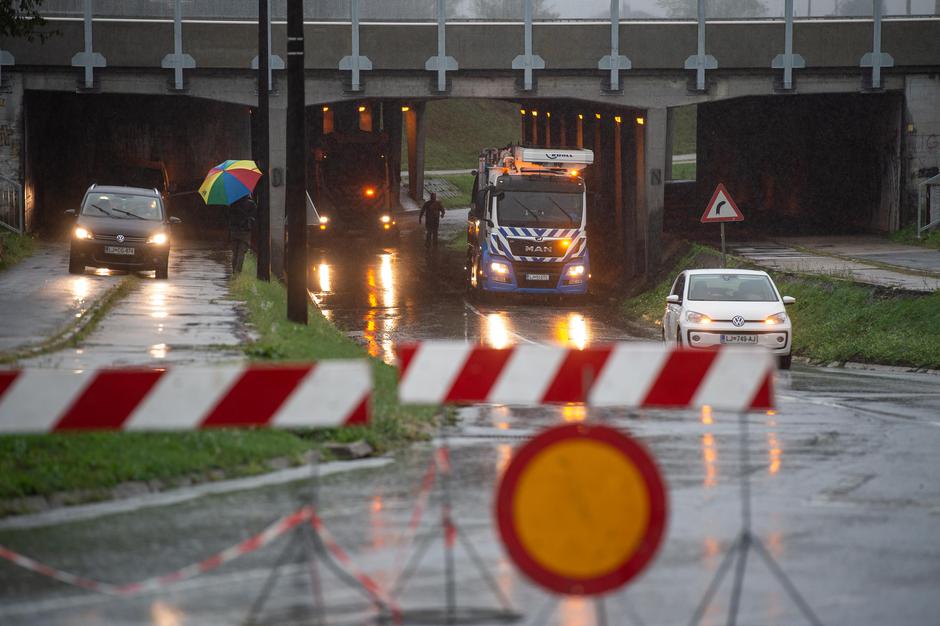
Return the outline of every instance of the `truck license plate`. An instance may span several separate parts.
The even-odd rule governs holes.
[[[135,249],[132,247],[110,246],[105,246],[104,250],[106,254],[116,255],[133,256],[135,253]]]
[[[538,274],[526,273],[526,279],[532,281],[548,281],[550,278],[549,274]]]
[[[722,334],[719,341],[723,344],[758,344],[758,335],[730,335]]]

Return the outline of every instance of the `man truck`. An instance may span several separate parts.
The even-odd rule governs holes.
[[[590,274],[587,234],[586,190],[582,170],[593,163],[593,152],[587,149],[545,148],[510,146],[502,149],[488,148],[481,153],[473,188],[473,206],[468,216],[466,275],[466,284],[471,297],[486,293],[510,293],[573,296],[587,294]]]

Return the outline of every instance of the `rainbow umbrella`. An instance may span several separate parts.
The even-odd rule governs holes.
[[[251,193],[254,189],[262,174],[255,162],[251,160],[228,160],[210,169],[198,192],[207,205],[230,205]]]

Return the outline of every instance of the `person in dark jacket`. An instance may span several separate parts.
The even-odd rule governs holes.
[[[245,254],[250,247],[251,239],[251,233],[257,214],[257,206],[250,195],[237,201],[231,206],[229,214],[229,231],[232,250],[232,268],[233,274],[241,273]]]
[[[422,218],[426,216],[425,220],[426,234],[425,244],[426,248],[437,247],[439,223],[445,212],[443,205],[437,200],[435,193],[431,193],[430,198],[422,207],[419,217],[419,225],[422,220]]]

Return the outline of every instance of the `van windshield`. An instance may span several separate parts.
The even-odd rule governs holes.
[[[158,221],[163,219],[162,209],[158,199],[152,196],[148,196],[129,194],[94,192],[87,195],[81,211],[81,215],[127,219],[134,219]]]
[[[581,193],[566,193],[535,191],[508,191],[497,194],[497,219],[500,225],[507,226],[538,228],[579,228],[582,222],[583,206],[583,197]]]

